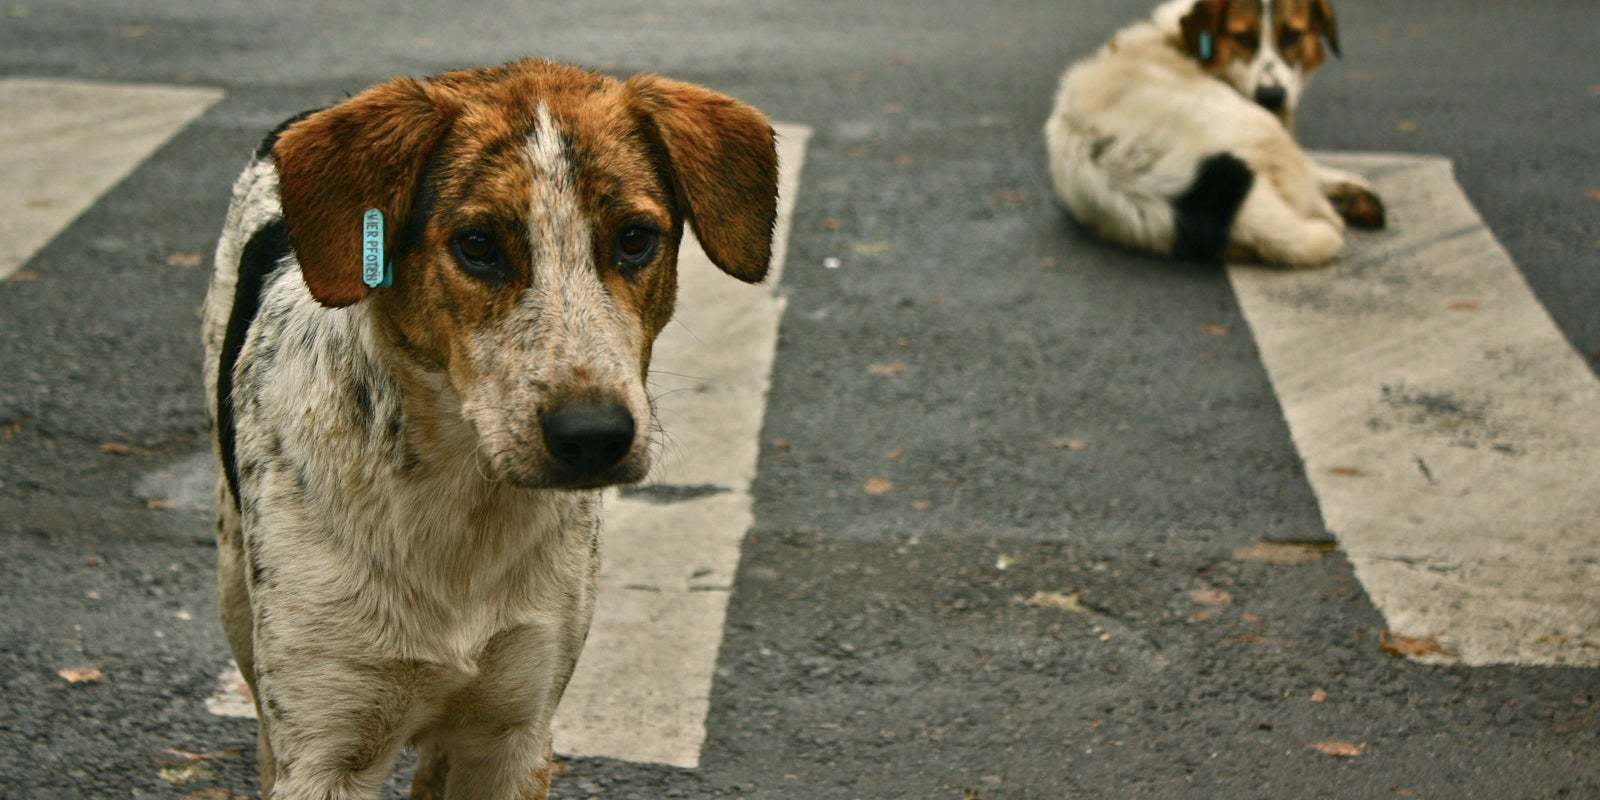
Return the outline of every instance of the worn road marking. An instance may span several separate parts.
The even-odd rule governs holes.
[[[763,287],[745,286],[718,271],[695,242],[686,240],[679,257],[679,303],[675,317],[656,345],[651,378],[667,443],[650,485],[607,493],[601,586],[593,628],[555,722],[555,747],[565,755],[595,756],[692,768],[698,766],[713,675],[741,543],[753,520],[751,493],[783,299],[777,291],[809,128],[779,124],[780,202],[771,275]],[[171,498],[182,507],[208,507],[215,474],[209,454],[200,454],[144,478],[137,490],[141,496]],[[220,716],[255,716],[236,669],[230,665],[206,707]]]
[[[223,96],[220,90],[188,87],[128,85],[47,79],[0,78],[0,183],[6,189],[0,193],[0,280],[11,274],[144,159]]]
[[[1326,157],[1329,164],[1372,176],[1390,211],[1391,230],[1375,235],[1354,234],[1346,257],[1330,269],[1294,272],[1235,265],[1228,273],[1252,329],[1330,531],[1337,536],[1374,603],[1400,636],[1438,637],[1449,653],[1426,660],[1480,664],[1600,666],[1600,382],[1556,327],[1504,250],[1455,183],[1450,162],[1436,157],[1343,155]]]
[[[651,376],[668,445],[652,478],[661,490],[608,495],[601,589],[593,629],[556,719],[555,744],[560,753],[698,767],[714,670],[742,539],[753,522],[751,493],[783,299],[777,292],[809,128],[779,124],[780,203],[771,275],[763,287],[746,286],[717,271],[697,245],[686,242],[679,257],[679,307],[655,349]]]

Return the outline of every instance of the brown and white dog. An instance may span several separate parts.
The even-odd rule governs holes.
[[[737,279],[757,283],[767,271],[776,206],[776,155],[771,125],[757,110],[709,90],[647,74],[621,81],[565,65],[526,61],[377,85],[337,105],[296,117],[269,136],[235,186],[204,311],[205,368],[218,469],[219,595],[225,631],[260,712],[259,763],[264,795],[279,800],[372,797],[404,745],[420,750],[413,797],[543,799],[550,783],[550,723],[590,627],[598,563],[598,487],[641,480],[651,464],[655,425],[645,381],[653,342],[674,311],[676,255],[687,219],[712,262]],[[362,278],[363,213],[378,209],[387,221],[382,250],[395,269],[391,287],[370,289]]]
[[[1342,251],[1345,227],[1380,228],[1385,224],[1383,204],[1362,177],[1315,164],[1297,145],[1291,132],[1294,115],[1309,77],[1340,44],[1332,0],[1172,0],[1156,8],[1151,18],[1124,29],[1096,54],[1070,68],[1062,78],[1052,114],[1045,127],[1050,170],[1059,198],[1077,219],[1100,236],[1131,247],[1207,259],[1225,255],[1299,267],[1324,265]]]

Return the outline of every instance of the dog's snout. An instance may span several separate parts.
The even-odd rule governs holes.
[[[1254,98],[1257,103],[1268,110],[1276,113],[1282,110],[1287,100],[1287,90],[1281,86],[1261,86],[1256,89]]]
[[[582,401],[565,404],[545,414],[542,419],[542,428],[547,447],[555,459],[566,468],[580,474],[591,475],[607,469],[622,461],[631,449],[635,433],[635,421],[625,406],[612,402]]]

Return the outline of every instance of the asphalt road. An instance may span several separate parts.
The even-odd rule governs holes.
[[[0,283],[0,422],[15,423],[0,447],[0,798],[174,797],[213,786],[252,793],[253,722],[210,716],[202,706],[228,656],[211,608],[213,550],[204,513],[148,509],[132,488],[148,473],[206,447],[196,323],[205,267],[168,266],[170,254],[211,250],[232,179],[262,132],[283,117],[388,76],[540,55],[623,73],[649,69],[708,84],[758,105],[776,119],[813,126],[792,229],[781,331],[755,488],[756,512],[731,599],[699,770],[592,759],[569,760],[555,796],[625,798],[1600,798],[1600,672],[1586,669],[1422,666],[1379,651],[1383,623],[1340,553],[1293,568],[1233,560],[1231,552],[1260,540],[1325,541],[1318,506],[1224,271],[1133,255],[1095,243],[1065,220],[1048,193],[1040,130],[1059,70],[1146,8],[1134,2],[856,2],[482,3],[469,10],[377,3],[8,1],[0,5],[0,74],[215,86],[227,93],[27,263],[36,280]],[[1591,0],[1535,3],[1341,0],[1345,58],[1320,75],[1300,116],[1301,139],[1316,148],[1441,154],[1575,348],[1600,366],[1600,161],[1600,34]],[[170,748],[211,754],[205,776],[178,788],[160,774]],[[1028,607],[1015,598],[1070,587],[1092,613]],[[98,666],[102,681],[69,686],[55,673],[74,663]],[[1330,739],[1362,744],[1361,757],[1336,759],[1306,747]],[[1228,592],[1229,606],[1196,604],[1194,592]],[[861,490],[875,476],[893,481],[886,495]],[[1082,451],[1044,446],[1053,439],[1082,439]],[[870,368],[892,361],[906,367],[887,379]],[[99,452],[105,441],[131,445],[124,456]]]

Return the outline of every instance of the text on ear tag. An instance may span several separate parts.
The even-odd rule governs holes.
[[[363,282],[370,288],[386,288],[392,285],[392,265],[384,259],[384,219],[382,211],[376,208],[366,209],[363,216],[362,233],[362,272]]]

